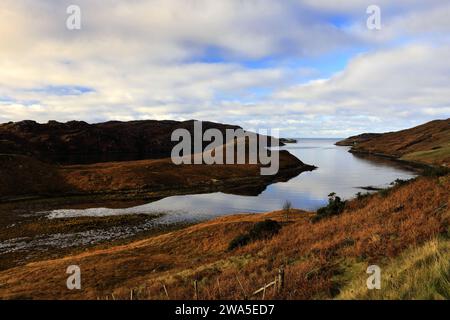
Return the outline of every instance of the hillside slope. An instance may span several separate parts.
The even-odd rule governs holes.
[[[240,194],[257,195],[273,182],[286,181],[304,171],[310,171],[315,168],[304,163],[286,151],[279,151],[280,169],[276,175],[261,176],[260,172],[261,164],[185,165],[177,166],[168,158],[163,159],[110,162],[82,165],[69,165],[61,166],[49,164],[28,156],[16,155],[0,155],[0,175],[2,179],[0,186],[0,201],[6,201],[28,197],[38,197],[42,198],[74,196],[111,198],[120,199],[147,199],[180,194],[214,192],[227,192]]]
[[[403,160],[434,165],[450,166],[450,119],[444,120],[437,120],[412,128],[396,132],[392,132],[381,134],[365,134],[348,138],[337,143],[337,145],[345,145],[352,146],[351,152],[368,153],[392,157]]]
[[[364,286],[367,277],[358,277],[342,290],[338,297],[340,299],[357,299],[361,300],[374,299],[393,299],[446,300],[450,299],[450,241],[449,237],[443,237],[429,240],[424,244],[413,248],[405,252],[399,257],[391,260],[385,265],[383,265],[383,275],[381,283],[382,290],[367,290]]]
[[[385,265],[404,252],[438,237],[448,237],[450,218],[450,175],[438,178],[418,178],[412,182],[395,186],[392,190],[356,199],[348,203],[344,212],[340,215],[312,224],[309,219],[315,214],[292,210],[287,224],[283,212],[276,212],[260,215],[243,215],[224,217],[176,231],[124,245],[103,249],[91,249],[83,253],[59,259],[32,263],[0,272],[0,298],[89,299],[106,298],[129,299],[131,289],[136,299],[167,299],[166,288],[170,299],[194,299],[193,281],[197,280],[199,284],[199,294],[202,299],[240,299],[274,279],[279,267],[284,266],[285,274],[285,289],[279,293],[268,291],[265,298],[301,299],[334,298],[357,278],[366,276],[365,269],[370,264]],[[280,232],[271,239],[256,241],[242,248],[228,251],[228,245],[233,238],[247,231],[257,222],[268,218],[282,222],[283,226]],[[66,267],[73,264],[79,265],[82,271],[82,290],[69,291],[66,287]]]
[[[171,134],[176,129],[186,129],[194,140],[194,120],[184,122],[147,120],[126,122],[112,121],[104,123],[93,124],[77,121],[62,123],[51,121],[45,124],[40,124],[33,121],[12,122],[0,125],[0,174],[2,181],[0,188],[0,202],[25,197],[74,196],[101,196],[126,199],[147,198],[155,198],[177,194],[212,192],[220,191],[256,195],[263,191],[267,185],[276,181],[284,181],[295,176],[304,171],[314,170],[313,166],[305,164],[287,151],[273,151],[279,155],[280,170],[277,175],[261,176],[260,172],[261,164],[249,164],[248,147],[246,151],[247,158],[246,164],[202,165],[174,165],[170,157],[173,146],[179,142],[171,142]],[[210,122],[202,122],[202,131],[214,128],[223,133],[228,129],[240,129],[240,127]],[[205,147],[211,142],[203,142]]]
[[[171,156],[171,149],[179,142],[171,142],[171,133],[177,129],[187,129],[194,137],[194,120],[185,121],[153,120],[129,121],[130,122],[113,121],[91,124],[81,121],[71,121],[64,123],[53,121],[41,124],[30,120],[0,124],[0,154],[16,154],[27,155],[42,161],[63,164],[89,164],[101,162],[108,162],[166,158]],[[208,129],[217,129],[223,133],[228,129],[242,129],[237,126],[204,121],[202,125],[203,132]]]

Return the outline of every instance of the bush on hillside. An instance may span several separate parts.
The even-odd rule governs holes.
[[[316,215],[312,218],[312,222],[314,223],[319,221],[325,218],[338,215],[344,211],[346,202],[341,200],[341,198],[334,193],[332,193],[328,195],[328,205],[317,210],[317,211]]]
[[[241,234],[236,237],[229,243],[228,250],[230,251],[235,249],[236,248],[241,247],[247,245],[250,241],[251,240],[248,234]]]
[[[441,167],[428,167],[423,171],[422,175],[428,177],[441,177],[450,174],[450,170],[449,168]]]
[[[289,215],[291,211],[292,207],[292,203],[288,200],[287,199],[283,205],[283,211],[287,222],[289,219]]]
[[[356,198],[359,200],[362,200],[367,198],[372,194],[369,192],[364,192],[366,193],[359,192],[356,194]]]
[[[408,184],[412,182],[415,179],[401,179],[399,178],[397,179],[390,184],[395,187],[398,186],[403,186]]]
[[[256,223],[248,233],[239,235],[235,238],[229,243],[228,250],[232,250],[236,248],[244,246],[248,244],[253,241],[272,238],[271,237],[278,233],[281,228],[281,226],[278,222],[273,220],[267,219],[267,220]]]

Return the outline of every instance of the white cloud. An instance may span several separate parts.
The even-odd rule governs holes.
[[[73,0],[2,0],[0,7],[0,121],[34,119],[39,121],[80,119],[90,121],[143,119],[147,118],[200,119],[221,121],[249,126],[257,125],[284,128],[293,134],[324,135],[334,134],[347,135],[351,126],[354,132],[389,128],[382,120],[389,119],[392,126],[400,127],[449,114],[449,42],[449,5],[444,1],[393,1],[379,0],[383,16],[383,29],[379,34],[365,30],[366,8],[370,1],[348,1],[342,2],[299,0],[278,1],[264,0],[138,0],[130,1],[106,0],[77,0],[82,10],[82,31],[69,31],[65,28],[66,8]],[[346,68],[328,79],[317,79],[305,84],[304,80],[321,76],[321,71],[302,63],[305,57],[314,57],[362,47],[368,53],[354,58]],[[244,62],[259,60],[271,60],[267,67],[249,66]],[[299,62],[300,67],[290,67],[286,60]],[[345,20],[342,26],[333,21],[337,17]],[[202,57],[217,59],[212,63],[205,62]],[[78,87],[89,89],[85,92]]]
[[[359,114],[372,114],[380,116],[384,113],[387,115],[398,112],[411,115],[423,113],[425,108],[443,116],[448,113],[450,105],[450,80],[448,76],[450,72],[450,47],[439,47],[419,45],[411,45],[409,46],[362,55],[354,59],[343,72],[335,75],[329,79],[311,82],[303,85],[295,86],[277,93],[274,97],[280,99],[294,100],[314,109],[316,105],[328,107],[335,112],[345,110]]]

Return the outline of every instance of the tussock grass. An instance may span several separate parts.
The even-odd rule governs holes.
[[[367,277],[360,277],[345,288],[338,297],[338,299],[444,299],[450,299],[450,240],[447,238],[436,238],[418,247],[407,251],[397,258],[390,261],[386,266],[382,267],[382,285],[380,290],[368,290],[366,284]]]

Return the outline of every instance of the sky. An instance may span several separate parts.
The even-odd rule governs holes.
[[[239,125],[249,130],[278,129],[283,137],[344,137],[365,132],[383,132],[404,129],[435,119],[450,118],[450,0],[344,0],[214,0],[1,0],[0,8],[0,123],[28,119],[40,122],[81,120],[93,123],[114,120],[172,119],[177,120],[206,120]],[[81,28],[72,30],[66,27],[69,5],[77,5],[81,11]],[[381,29],[369,29],[367,7],[376,4],[381,10]]]

